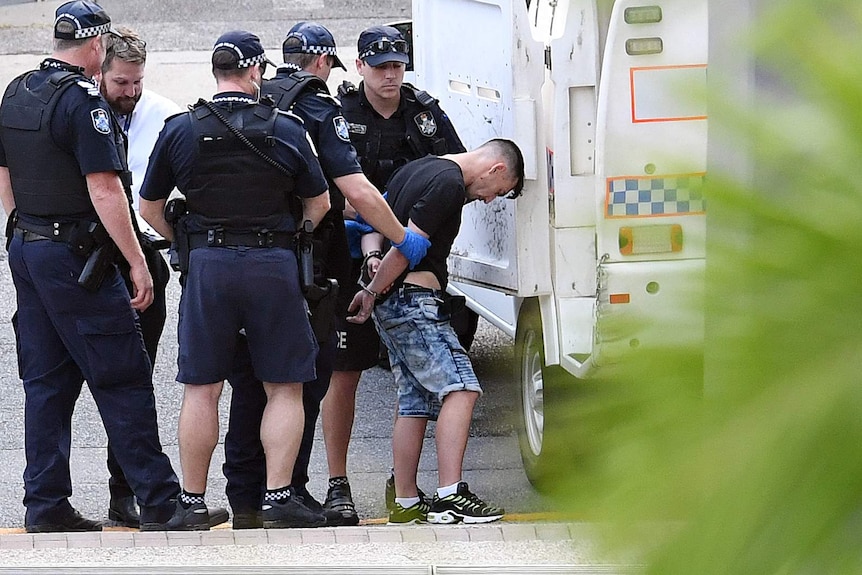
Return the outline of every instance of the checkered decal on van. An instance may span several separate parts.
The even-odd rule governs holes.
[[[613,218],[679,215],[692,215],[705,213],[705,202],[702,192],[704,174],[687,175],[652,178],[648,177],[640,178],[609,178],[607,186],[606,217]]]

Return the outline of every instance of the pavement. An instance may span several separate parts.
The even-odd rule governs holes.
[[[142,533],[120,527],[92,533],[25,534],[22,529],[0,527],[0,573],[195,573],[199,572],[314,573],[631,573],[624,560],[603,558],[600,535],[593,524],[565,521],[558,516],[537,513],[506,516],[505,521],[484,525],[390,527],[380,519],[365,520],[358,527],[276,530],[235,530],[223,527],[207,532]],[[272,60],[278,62],[283,31],[299,19],[317,19],[332,30],[348,72],[335,70],[328,84],[333,89],[343,80],[359,81],[351,63],[356,58],[355,37],[369,24],[406,19],[410,17],[410,0],[377,1],[315,0],[216,0],[209,2],[142,0],[102,0],[116,24],[137,28],[150,45],[145,85],[184,106],[212,94],[215,87],[209,68],[209,50],[214,39],[227,29],[245,28],[259,34]],[[50,28],[58,1],[12,2],[5,0],[0,1],[0,86],[4,86],[16,75],[35,66],[50,50]],[[15,379],[14,342],[5,316],[0,341],[0,378]],[[23,442],[22,432],[6,399],[0,405],[0,435]],[[7,276],[0,284],[0,304],[6,317],[14,307],[14,291]],[[0,472],[8,481],[19,482],[22,462],[4,457]],[[513,436],[495,439],[511,452]],[[103,468],[103,463],[92,457],[85,465]]]

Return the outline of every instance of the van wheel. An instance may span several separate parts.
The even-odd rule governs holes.
[[[560,375],[558,369],[546,367],[545,360],[541,317],[537,300],[531,299],[525,301],[522,305],[518,320],[515,343],[515,380],[519,386],[519,418],[518,433],[520,450],[525,471],[530,482],[539,490],[544,490],[543,480],[546,476],[550,458],[546,450],[548,434],[553,432],[555,422],[550,420],[545,406],[548,394],[559,383]]]

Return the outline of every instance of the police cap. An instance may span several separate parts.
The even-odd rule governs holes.
[[[373,26],[365,30],[360,34],[357,45],[358,57],[371,66],[377,66],[387,62],[409,63],[409,59],[407,43],[399,30],[390,26]]]
[[[328,29],[315,22],[299,22],[290,29],[283,44],[283,54],[297,53],[328,54],[334,58],[335,65],[347,71],[346,67],[338,57],[336,51],[336,44],[334,38]],[[295,38],[298,42],[290,40]]]
[[[235,69],[246,68],[256,64],[267,63],[275,66],[266,56],[265,51],[258,37],[250,32],[237,30],[228,32],[219,37],[213,48],[213,55],[221,51],[227,51],[234,54],[236,58],[216,67],[222,69]]]
[[[91,38],[111,31],[111,19],[100,5],[94,2],[86,0],[77,0],[67,2],[58,7],[55,14],[54,31],[54,38],[68,40]]]

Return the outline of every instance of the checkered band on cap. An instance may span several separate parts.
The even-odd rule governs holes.
[[[235,52],[239,59],[237,63],[237,68],[244,68],[267,61],[265,53],[260,54],[246,58],[243,57],[244,55],[238,46],[229,42],[222,42],[215,45],[213,49],[213,52],[223,49],[229,49]]]
[[[301,52],[306,53],[318,54],[337,55],[336,46],[326,46],[309,44],[307,36],[302,32],[298,31],[288,34],[287,39],[294,38],[298,38],[302,43]]]
[[[63,20],[67,20],[71,22],[75,28],[74,33],[74,39],[81,39],[93,37],[109,32],[111,28],[111,24],[110,22],[87,28],[84,28],[78,18],[70,14],[65,13],[57,17],[54,24],[55,28],[58,23]]]

